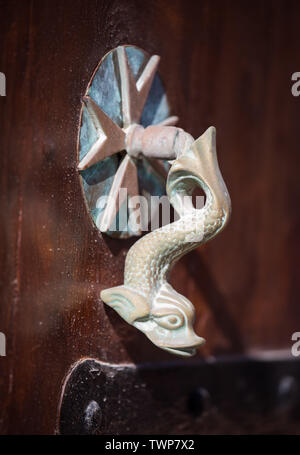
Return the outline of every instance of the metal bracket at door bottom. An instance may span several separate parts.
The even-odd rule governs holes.
[[[207,362],[201,361],[164,363],[141,365],[110,365],[94,359],[85,359],[74,364],[64,383],[59,409],[57,432],[61,434],[105,434],[109,435],[144,434],[210,434],[299,433],[300,413],[300,363],[298,359],[265,360],[261,358],[234,357]]]

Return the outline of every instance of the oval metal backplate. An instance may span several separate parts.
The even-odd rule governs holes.
[[[96,69],[89,83],[85,94],[92,98],[103,111],[119,126],[123,127],[120,79],[116,48],[105,55]],[[97,228],[101,230],[101,221],[105,207],[101,201],[102,196],[108,196],[117,170],[123,157],[122,152],[105,159],[80,172],[83,192],[87,208]],[[165,181],[163,169],[168,170],[168,163],[155,163],[143,158],[136,161],[138,177],[139,193],[147,198],[151,196],[161,196],[165,194]],[[156,72],[141,118],[141,123],[144,127],[157,124],[169,117],[170,111],[167,97],[160,78]],[[78,163],[83,159],[97,139],[97,133],[84,103],[81,110],[80,125],[78,140]],[[116,215],[115,229],[104,232],[112,237],[125,238],[138,234],[132,230],[128,221],[130,217],[127,199],[122,206]],[[144,51],[134,46],[124,46],[130,67],[136,81],[143,70],[150,56]]]

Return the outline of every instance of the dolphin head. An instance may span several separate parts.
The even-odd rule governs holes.
[[[189,357],[196,353],[196,348],[204,343],[204,339],[196,335],[193,328],[194,316],[195,311],[193,306],[190,301],[175,291],[169,284],[165,283],[151,300],[152,301],[151,308],[146,297],[146,296],[124,285],[102,291],[101,296],[103,301],[117,311],[121,317],[144,333],[155,345],[169,352],[179,356]]]

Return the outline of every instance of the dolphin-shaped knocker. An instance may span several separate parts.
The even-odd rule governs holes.
[[[230,216],[231,204],[229,195],[218,166],[216,151],[216,132],[214,127],[210,127],[206,132],[189,146],[174,160],[167,177],[167,192],[170,202],[180,216],[179,220],[156,230],[139,239],[130,249],[126,257],[124,279],[124,285],[101,291],[101,299],[111,307],[127,322],[141,331],[157,346],[174,354],[185,356],[194,355],[197,347],[206,341],[195,334],[193,327],[195,311],[193,304],[186,298],[175,291],[167,281],[168,275],[175,262],[185,254],[216,236],[226,225]],[[203,208],[197,209],[191,204],[185,203],[198,185],[205,191],[206,202]]]
[[[117,123],[106,114],[111,109],[102,110],[88,89],[83,99],[84,105],[98,137],[78,164],[78,169],[82,171],[100,161],[122,151],[122,160],[110,189],[109,198],[98,226],[100,231],[108,233],[112,222],[115,218],[115,202],[120,198],[118,190],[123,184],[132,196],[138,193],[137,164],[140,156],[169,160],[172,164],[167,177],[167,193],[170,201],[179,216],[179,220],[147,234],[135,243],[128,252],[125,265],[124,285],[101,291],[101,299],[116,311],[125,321],[139,329],[157,346],[175,354],[190,357],[205,340],[195,334],[193,327],[195,308],[189,300],[175,291],[167,281],[168,275],[175,262],[186,253],[211,239],[223,229],[228,221],[231,209],[230,198],[218,166],[216,151],[215,127],[211,127],[195,141],[193,137],[181,129],[174,126],[178,120],[176,116],[167,117],[160,123],[144,127],[141,120],[142,113],[152,85],[160,56],[151,56],[138,73],[134,74],[128,59],[128,52],[138,52],[133,46],[120,46],[111,52],[118,76],[122,113],[122,122]],[[206,195],[206,202],[203,208],[195,209],[190,198],[196,186],[201,186]]]

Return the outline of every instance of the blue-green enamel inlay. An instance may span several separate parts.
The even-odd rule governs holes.
[[[145,65],[143,64],[146,63],[145,59],[145,55],[142,50],[132,46],[128,46],[130,47],[126,47],[126,52],[128,60],[130,67],[135,78],[136,80],[140,72],[141,67]]]
[[[94,99],[101,109],[116,123],[120,126],[122,126],[121,99],[120,91],[118,82],[115,76],[115,68],[113,60],[113,51],[105,57],[94,76],[93,80],[88,93],[90,97]]]
[[[88,94],[113,121],[122,127],[121,98],[118,78],[117,61],[114,50],[105,56],[95,74],[89,89]],[[95,224],[99,225],[103,208],[99,208],[99,197],[108,196],[115,174],[118,168],[120,159],[119,155],[114,155],[80,172],[87,204]],[[141,117],[141,123],[144,127],[160,122],[169,116],[169,107],[162,83],[157,73],[153,81],[152,86]],[[146,160],[142,160],[137,163],[140,194],[148,196],[165,194],[165,184],[162,179],[152,168]],[[94,126],[84,105],[82,115],[82,122],[80,132],[79,155],[80,161],[85,156],[98,137]],[[129,64],[136,79],[138,78],[148,60],[143,51],[133,46],[125,46]],[[122,222],[119,230],[119,237],[132,234],[127,226]],[[127,209],[125,205],[118,217],[124,221],[124,213]],[[115,237],[118,233],[110,233]]]

